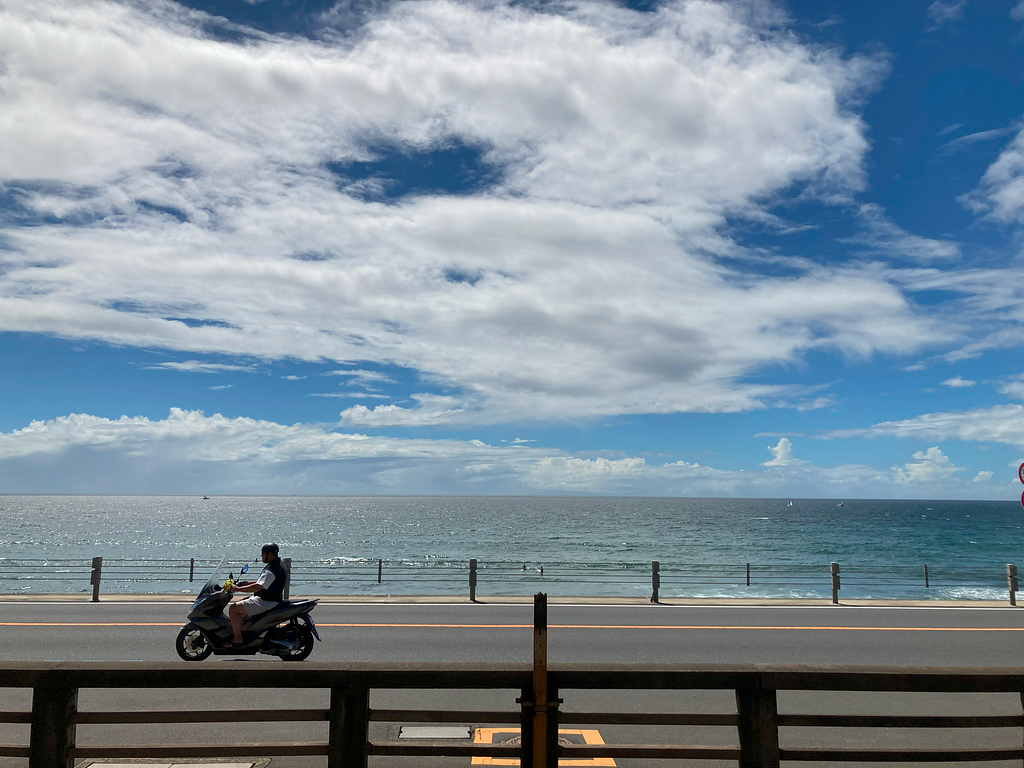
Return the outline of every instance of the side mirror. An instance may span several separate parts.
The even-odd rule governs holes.
[[[242,566],[240,573],[244,574],[248,572],[249,568],[248,564],[246,564]]]

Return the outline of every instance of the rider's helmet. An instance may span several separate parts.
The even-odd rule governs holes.
[[[279,552],[279,546],[275,543],[269,543],[262,546],[262,553],[266,553],[270,552],[277,556]]]

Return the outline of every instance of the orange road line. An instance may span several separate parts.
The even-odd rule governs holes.
[[[1024,632],[1024,627],[1001,628],[987,627],[904,627],[782,626],[750,625],[573,625],[549,625],[549,629],[586,629],[609,630],[619,629],[642,630],[765,630],[784,631],[805,630],[816,631],[896,631],[903,632],[924,631],[947,632]],[[472,629],[531,629],[533,624],[449,624],[427,623],[317,623],[317,627],[354,628],[405,628]],[[0,626],[75,627],[142,627],[147,626],[170,627],[182,626],[182,622],[0,622]]]

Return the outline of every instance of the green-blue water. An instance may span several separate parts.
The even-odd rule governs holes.
[[[294,562],[404,561],[408,563],[459,564],[476,557],[483,567],[491,563],[543,563],[623,563],[649,569],[650,560],[660,560],[669,583],[672,566],[692,564],[822,566],[839,561],[845,571],[929,566],[934,573],[991,571],[993,582],[971,587],[923,590],[879,585],[864,587],[856,596],[844,585],[844,596],[1005,597],[1005,563],[1021,563],[1024,546],[1024,516],[1016,502],[862,500],[839,503],[829,500],[733,499],[510,497],[251,497],[57,496],[0,496],[0,547],[5,558],[106,558],[217,559],[223,555],[239,560],[257,557],[260,544],[273,539]],[[754,595],[821,595],[828,583],[819,588],[748,588],[743,585],[677,588],[679,594]],[[552,586],[551,593],[613,593],[649,591],[649,583],[632,586],[589,584]],[[466,590],[461,580],[431,582],[430,591],[456,593]],[[429,591],[410,585],[404,592]]]

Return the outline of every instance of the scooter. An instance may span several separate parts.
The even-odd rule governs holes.
[[[226,588],[234,581],[231,572],[223,586],[218,582],[224,559],[203,587],[188,613],[188,621],[178,634],[175,643],[175,648],[179,656],[185,661],[203,661],[211,655],[254,655],[259,653],[278,657],[286,661],[301,661],[307,658],[313,650],[314,640],[322,642],[310,613],[319,600],[282,601],[272,609],[255,617],[245,619],[242,632],[243,646],[226,646],[234,638],[229,619],[223,611],[234,595]],[[248,572],[248,565],[242,565],[241,576]]]

